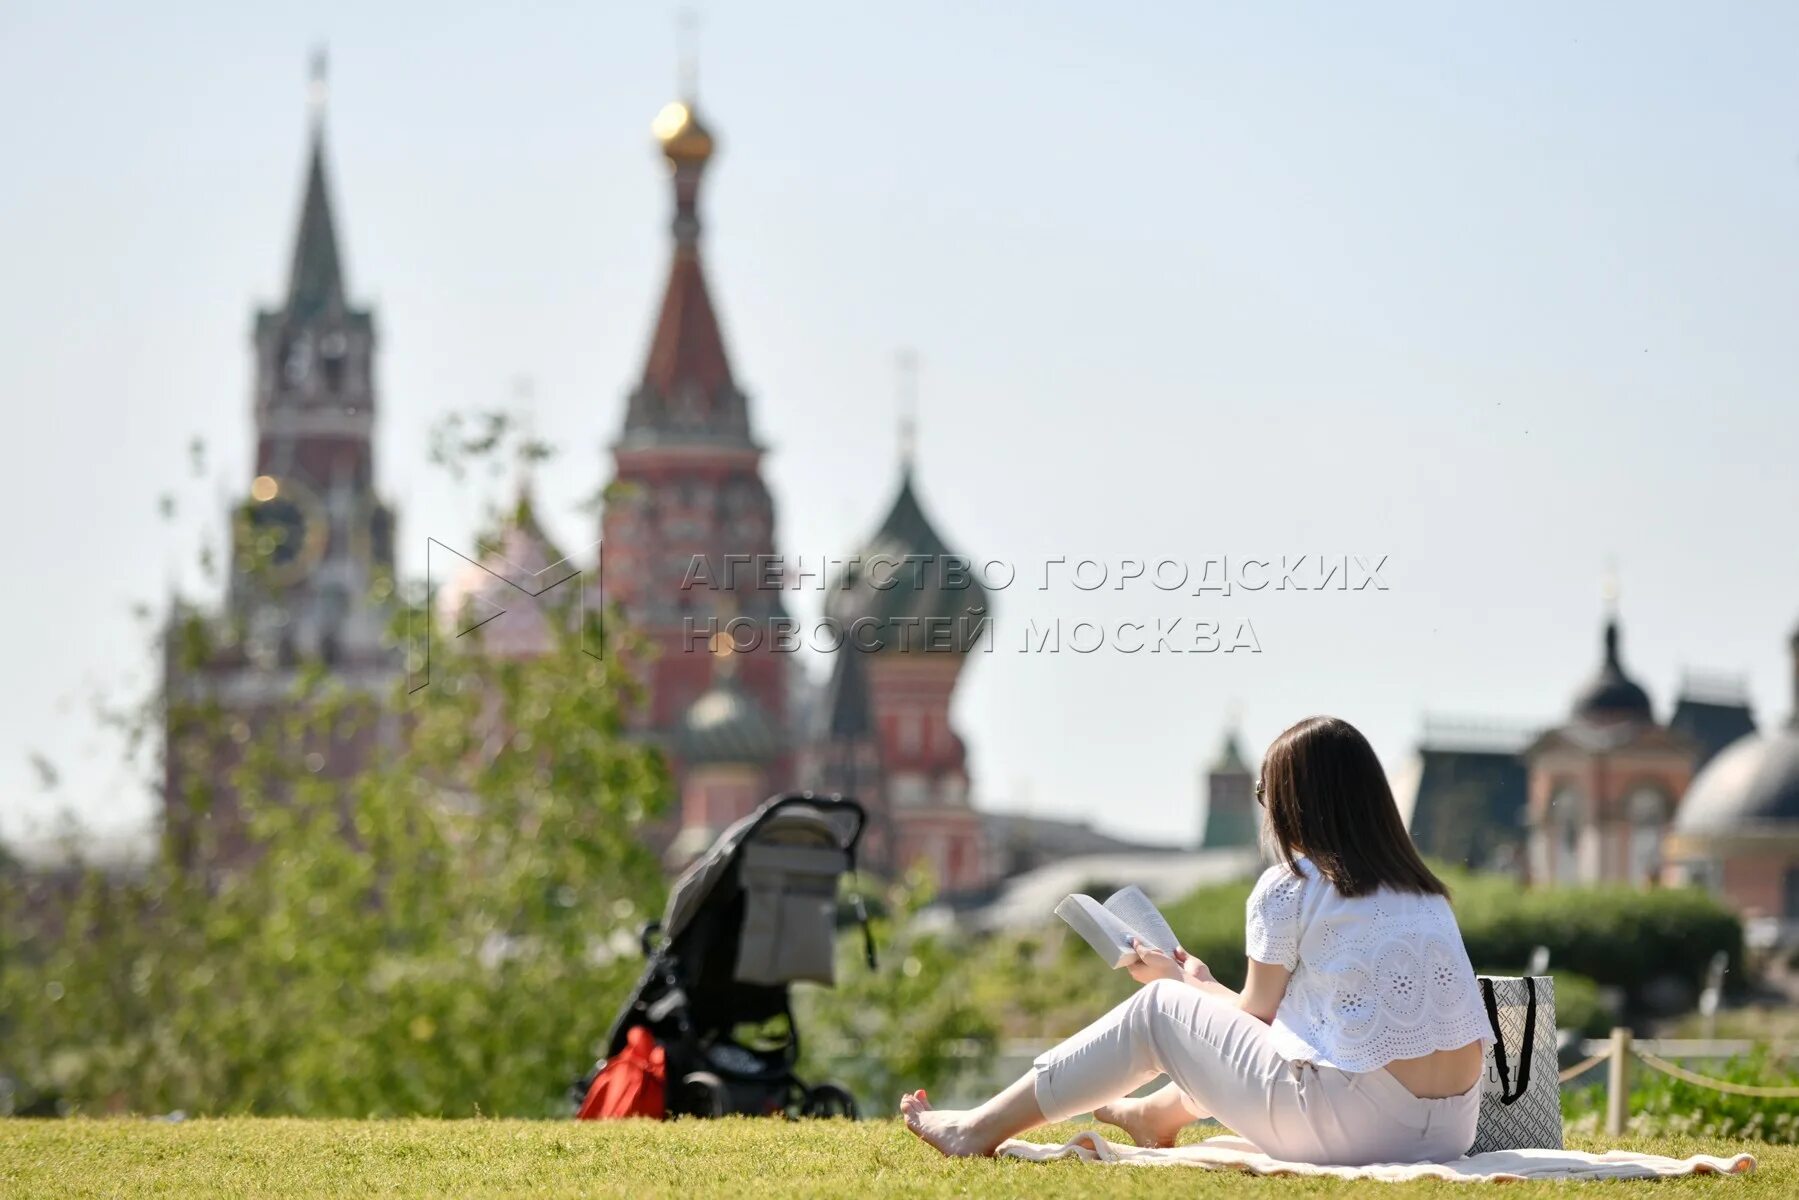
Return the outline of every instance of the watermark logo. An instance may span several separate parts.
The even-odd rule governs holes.
[[[1388,555],[1355,553],[1105,559],[1058,556],[1030,564],[943,554],[877,553],[852,559],[765,554],[690,555],[681,570],[680,591],[732,593],[816,590],[827,593],[824,618],[806,623],[789,616],[683,617],[679,646],[686,653],[708,652],[723,636],[738,654],[765,648],[777,653],[906,652],[992,653],[997,645],[1022,654],[1091,654],[1104,650],[1130,655],[1263,653],[1262,637],[1248,615],[1220,613],[1214,603],[1234,597],[1295,593],[1380,593],[1388,591]],[[1118,607],[1102,595],[1124,593],[1145,599],[1159,610],[1128,616],[1028,611],[1004,631],[995,627],[991,598],[1006,592],[1061,593],[1079,609]],[[938,597],[914,602],[908,595],[931,589]],[[687,606],[701,612],[721,606],[702,601]]]
[[[440,638],[461,639],[481,632],[484,650],[504,656],[529,657],[546,651],[551,622],[574,621],[579,632],[579,650],[591,658],[603,659],[603,640],[591,635],[587,614],[604,608],[602,544],[597,541],[585,549],[593,565],[584,569],[573,554],[536,569],[508,559],[500,547],[477,546],[475,558],[436,538],[426,538],[426,609],[409,617],[408,694],[416,693],[431,685],[435,645]],[[519,621],[528,613],[535,619]]]

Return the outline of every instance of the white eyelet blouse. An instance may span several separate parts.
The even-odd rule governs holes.
[[[1492,1036],[1472,967],[1448,901],[1439,896],[1398,892],[1388,888],[1354,898],[1344,897],[1303,856],[1294,861],[1298,874],[1279,862],[1261,875],[1247,902],[1246,947],[1250,959],[1287,968],[1293,973],[1271,1028],[1275,1046],[1290,1061],[1304,1060],[1356,1073],[1376,1071],[1392,1061],[1457,1048]]]

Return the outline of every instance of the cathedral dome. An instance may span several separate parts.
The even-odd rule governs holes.
[[[990,615],[988,597],[968,560],[953,553],[919,506],[909,468],[903,475],[899,493],[877,533],[847,565],[826,596],[825,614],[854,646],[864,649],[964,652],[976,641]]]
[[[1675,832],[1686,834],[1744,834],[1767,830],[1771,826],[1785,826],[1784,833],[1799,830],[1799,729],[1791,726],[1768,735],[1753,734],[1742,738],[1720,753],[1695,779],[1681,805],[1675,823]]]
[[[1786,726],[1766,735],[1754,734],[1742,737],[1718,754],[1696,777],[1679,809],[1674,832],[1707,835],[1799,832],[1799,630],[1792,638],[1794,711]]]
[[[751,696],[741,688],[732,674],[725,673],[691,705],[682,718],[678,743],[679,754],[688,765],[711,764],[763,764],[777,758],[782,750],[781,738],[773,722]]]
[[[1594,723],[1633,722],[1653,722],[1652,702],[1645,690],[1627,675],[1621,663],[1619,650],[1620,632],[1618,620],[1614,617],[1607,621],[1604,637],[1604,659],[1598,673],[1577,694],[1573,708],[1575,716]]]
[[[673,165],[704,165],[714,152],[715,142],[710,130],[702,123],[697,112],[689,102],[673,101],[663,107],[652,123],[652,131],[662,146],[664,154]]]

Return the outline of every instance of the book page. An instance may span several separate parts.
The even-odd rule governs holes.
[[[1134,932],[1142,942],[1171,955],[1178,945],[1178,938],[1156,906],[1140,888],[1132,885],[1118,891],[1106,901],[1104,907],[1108,913]]]
[[[1097,901],[1087,895],[1076,894],[1066,897],[1053,911],[1081,936],[1107,964],[1115,968],[1137,958],[1130,941],[1135,935],[1132,929]]]

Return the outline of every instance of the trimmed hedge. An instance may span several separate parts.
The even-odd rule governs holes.
[[[1455,906],[1465,941],[1474,962],[1527,963],[1537,945],[1547,946],[1552,968],[1571,967],[1599,984],[1622,989],[1628,1008],[1647,1007],[1651,986],[1669,978],[1677,981],[1695,998],[1702,987],[1711,958],[1722,950],[1728,957],[1727,985],[1735,992],[1744,987],[1741,919],[1708,894],[1693,888],[1641,890],[1624,886],[1525,889],[1506,878],[1460,874],[1449,881],[1456,892]]]

